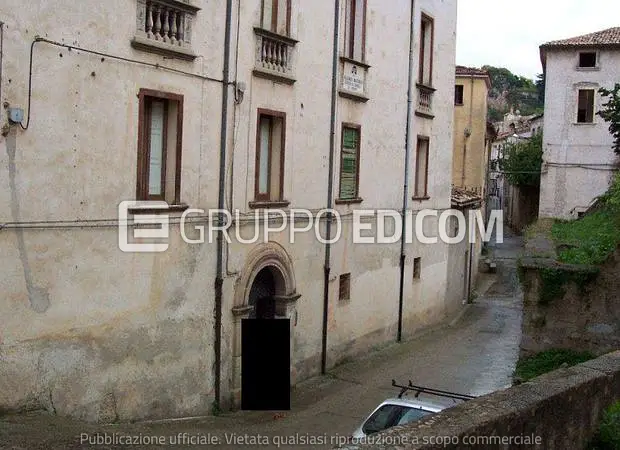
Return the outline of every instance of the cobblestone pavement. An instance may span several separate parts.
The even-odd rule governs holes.
[[[135,443],[150,443],[141,448],[171,448],[176,441],[176,448],[275,448],[279,442],[281,448],[331,448],[346,438],[380,401],[397,394],[391,384],[392,378],[404,384],[410,379],[417,384],[476,395],[481,395],[509,386],[518,355],[521,327],[521,296],[516,275],[516,259],[523,243],[519,237],[505,235],[504,244],[490,244],[490,251],[497,262],[497,274],[481,274],[477,286],[478,296],[459,319],[402,344],[394,344],[361,360],[338,367],[328,375],[301,384],[294,390],[292,410],[281,415],[262,412],[240,412],[205,418],[174,422],[101,426],[81,423],[43,414],[18,415],[0,418],[0,449],[87,449],[138,448],[138,445],[119,445],[120,436],[131,436]]]

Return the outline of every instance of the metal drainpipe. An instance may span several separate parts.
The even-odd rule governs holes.
[[[468,273],[467,292],[467,296],[466,303],[471,303],[470,299],[471,295],[471,285],[472,271],[473,259],[474,243],[470,243],[469,259],[468,266]],[[472,226],[471,222],[469,225]]]
[[[339,36],[339,26],[340,4],[339,0],[335,0],[334,28],[333,43],[333,60],[331,106],[330,129],[329,165],[328,174],[327,207],[330,211],[333,207],[333,195],[332,197],[333,183],[334,153],[337,90],[338,60]],[[327,368],[327,342],[328,320],[329,296],[330,259],[331,251],[331,222],[332,218],[331,213],[328,216],[326,224],[326,238],[324,268],[324,299],[323,312],[322,345],[321,373],[325,375]]]
[[[470,107],[468,124],[469,136],[465,135],[465,139],[463,153],[462,171],[461,180],[461,187],[465,188],[466,170],[467,144],[470,137],[473,132],[472,127],[473,104],[474,82],[474,76],[470,74]]]
[[[2,85],[3,79],[2,80],[3,59],[3,55],[4,33],[4,22],[0,21],[0,105],[2,105]]]
[[[219,184],[218,201],[218,209],[223,210],[225,206],[225,186],[226,152],[228,117],[228,96],[230,69],[229,61],[230,57],[232,13],[233,0],[227,0],[223,68],[222,103],[220,146]],[[215,334],[214,343],[215,350],[214,375],[215,407],[220,410],[221,398],[221,346],[222,324],[223,250],[223,232],[219,230],[217,238],[217,254],[215,288],[214,316],[215,320],[214,329]],[[224,221],[221,212],[218,217],[219,225]]]
[[[414,57],[414,42],[415,34],[414,30],[415,18],[415,0],[411,0],[411,16],[409,46],[408,79],[407,104],[407,112],[405,142],[405,159],[404,178],[403,197],[402,218],[401,241],[400,268],[399,303],[398,310],[398,322],[397,341],[402,342],[402,326],[404,295],[404,284],[406,253],[405,254],[406,218],[408,203],[408,187],[410,162],[412,127],[412,121],[413,87]]]

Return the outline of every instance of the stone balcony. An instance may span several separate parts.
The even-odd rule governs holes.
[[[285,84],[292,84],[296,81],[295,76],[295,67],[294,63],[295,57],[295,47],[298,41],[286,36],[280,35],[258,27],[254,29],[256,40],[256,50],[255,67],[253,72],[255,76],[268,79]]]
[[[417,83],[417,98],[416,109],[415,114],[419,116],[432,119],[434,117],[433,108],[433,97],[435,90],[434,88],[424,85]]]
[[[191,47],[191,34],[193,21],[200,8],[192,5],[187,0],[183,1],[177,0],[137,0],[137,15],[136,32],[131,42],[133,47],[141,50],[186,60],[194,60],[196,56]]]

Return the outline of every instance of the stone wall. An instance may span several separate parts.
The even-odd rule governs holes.
[[[521,278],[524,294],[523,329],[521,348],[522,356],[552,348],[564,348],[600,354],[620,348],[620,304],[618,297],[620,282],[618,275],[620,268],[620,251],[617,250],[602,267],[577,266],[557,263],[550,259],[524,258],[521,262]]]
[[[539,187],[535,186],[516,186],[506,183],[505,188],[507,192],[505,194],[504,211],[506,222],[511,229],[520,234],[524,228],[532,223],[537,219],[539,206]]]
[[[463,403],[417,422],[403,426],[395,427],[373,436],[374,442],[348,446],[347,449],[373,448],[378,449],[432,449],[507,448],[584,449],[597,428],[600,417],[605,408],[620,399],[620,350],[570,368],[562,369],[546,374],[526,383]]]

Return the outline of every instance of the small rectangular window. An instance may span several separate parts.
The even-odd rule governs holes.
[[[414,198],[424,198],[428,197],[427,185],[428,179],[428,169],[429,147],[429,139],[424,137],[418,137],[415,173]]]
[[[282,200],[283,192],[283,176],[285,144],[285,113],[271,112],[259,109],[258,118],[256,156],[255,183],[255,200],[260,201],[278,201]]]
[[[346,3],[346,18],[345,41],[345,55],[353,60],[363,62],[365,58],[364,56],[365,50],[365,26],[366,0],[348,0]]]
[[[290,34],[290,0],[262,0],[261,21],[261,27],[264,29],[280,35],[287,36]]]
[[[595,68],[597,65],[597,53],[595,52],[583,52],[579,53],[579,67],[582,68]]]
[[[430,17],[424,14],[423,14],[421,19],[420,38],[419,74],[418,76],[420,84],[431,87],[432,83],[433,50],[434,44],[434,20]]]
[[[594,116],[594,89],[583,89],[579,90],[578,97],[578,102],[577,123],[592,123]]]
[[[360,127],[349,125],[343,125],[342,130],[341,158],[339,199],[344,200],[350,200],[358,198],[359,178],[360,133]]]
[[[462,85],[456,85],[455,88],[455,105],[463,105],[463,100],[464,86]]]
[[[350,273],[340,275],[339,281],[339,300],[350,300]]]
[[[180,189],[182,132],[183,120],[183,96],[174,94],[145,89],[141,89],[138,96],[139,100],[138,147],[137,200],[162,200],[172,204],[180,203]]]
[[[413,274],[413,279],[415,280],[420,279],[421,275],[421,259],[420,257],[416,257],[415,259],[414,257]]]

